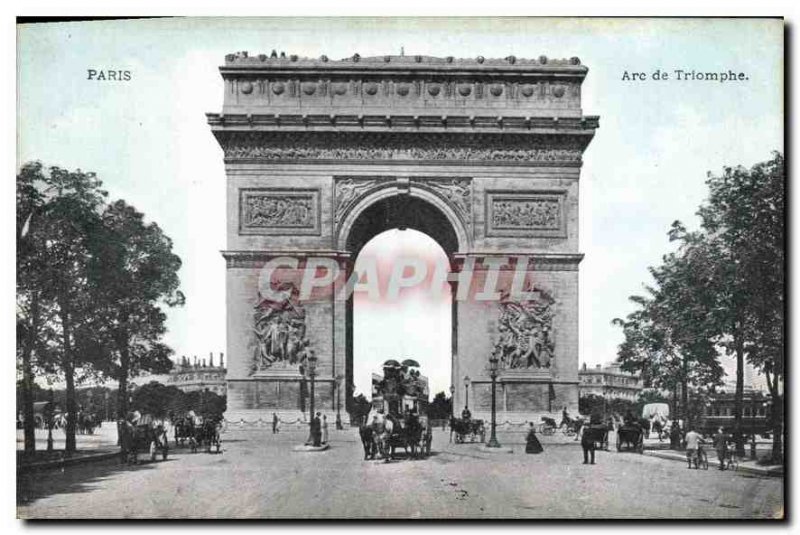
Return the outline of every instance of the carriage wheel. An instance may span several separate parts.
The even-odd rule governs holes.
[[[619,434],[618,433],[616,440],[616,448],[618,452],[621,451],[622,441],[622,440]]]
[[[156,458],[157,448],[156,441],[154,440],[150,442],[149,452],[150,454],[150,460],[155,462]]]

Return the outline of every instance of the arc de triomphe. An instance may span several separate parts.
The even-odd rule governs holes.
[[[290,290],[286,301],[266,299],[259,291],[259,275],[265,262],[282,256],[300,259],[296,269],[284,269],[278,276],[291,281],[309,258],[331,258],[346,272],[369,239],[390,228],[415,228],[434,238],[448,254],[454,271],[471,271],[479,281],[493,264],[502,271],[522,267],[530,297],[519,302],[504,293],[501,301],[453,300],[452,339],[452,376],[455,408],[464,407],[466,393],[463,378],[469,375],[469,404],[475,417],[486,417],[490,409],[489,357],[494,351],[504,364],[498,379],[498,420],[521,421],[566,407],[575,414],[578,400],[578,267],[582,257],[578,249],[578,194],[582,155],[598,127],[598,117],[581,115],[581,85],[588,71],[577,59],[467,59],[412,56],[351,57],[339,61],[241,53],[228,55],[220,70],[224,81],[223,113],[207,115],[209,124],[224,152],[227,181],[227,288],[228,421],[270,419],[272,412],[296,418],[308,395],[303,366],[311,348],[317,358],[315,405],[330,414],[351,397],[353,366],[352,300],[337,300],[333,294],[301,303]]]

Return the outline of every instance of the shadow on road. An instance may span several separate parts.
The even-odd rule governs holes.
[[[53,469],[19,472],[17,480],[17,506],[29,505],[40,499],[57,494],[86,493],[91,492],[97,488],[100,481],[112,477],[116,474],[131,471],[151,470],[159,464],[175,460],[170,458],[164,461],[144,462],[134,465],[120,463],[119,459],[111,459],[102,461],[84,463],[79,465]]]

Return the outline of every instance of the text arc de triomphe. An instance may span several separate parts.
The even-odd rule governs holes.
[[[307,301],[270,301],[259,294],[259,274],[266,261],[286,256],[299,259],[298,270],[283,269],[277,279],[293,281],[309,257],[330,258],[348,270],[362,246],[375,234],[391,228],[417,228],[440,242],[456,270],[472,270],[479,282],[488,265],[500,258],[527,258],[526,270],[535,298],[528,301],[453,301],[452,374],[455,407],[464,407],[466,393],[462,378],[469,375],[469,404],[475,417],[487,417],[490,410],[489,354],[500,354],[504,365],[497,382],[499,421],[523,422],[562,408],[578,411],[578,266],[582,258],[578,248],[578,190],[582,155],[599,125],[598,117],[581,114],[581,85],[588,71],[577,59],[474,58],[411,56],[350,57],[339,61],[241,53],[228,55],[220,69],[224,83],[223,113],[208,113],[207,120],[224,153],[227,183],[226,293],[227,297],[228,421],[268,420],[274,412],[288,419],[298,418],[308,391],[302,375],[304,358],[312,348],[318,359],[315,400],[321,411],[332,413],[352,394],[352,304],[328,296]]]

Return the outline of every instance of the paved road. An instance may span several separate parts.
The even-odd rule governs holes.
[[[728,472],[687,470],[684,464],[630,453],[598,452],[597,465],[584,465],[578,444],[547,444],[542,455],[524,455],[522,444],[513,444],[514,454],[486,454],[475,444],[449,445],[446,434],[438,431],[434,438],[435,455],[425,461],[364,462],[356,431],[332,432],[332,447],[324,453],[299,453],[291,450],[304,439],[303,432],[289,430],[273,436],[268,430],[231,430],[225,434],[223,454],[192,454],[180,449],[166,461],[124,468],[111,461],[23,476],[18,487],[18,516],[30,518],[140,518],[144,517],[233,518],[363,518],[386,517],[415,518],[654,518],[758,518],[780,516],[783,505],[783,480]],[[500,435],[501,443],[519,442],[522,435]]]

